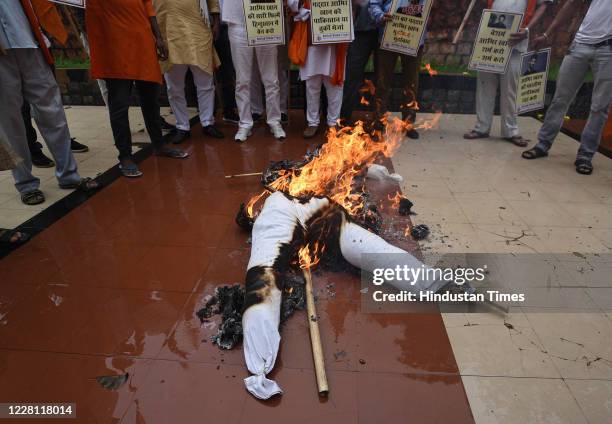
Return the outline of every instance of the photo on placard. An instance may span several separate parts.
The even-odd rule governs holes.
[[[521,72],[521,76],[525,76],[530,75],[535,73],[546,72],[549,60],[548,50],[543,50],[541,51],[528,53],[524,58],[522,63]]]
[[[513,21],[515,16],[511,14],[499,13],[491,13],[487,26],[490,28],[501,29],[507,29],[512,28]]]
[[[394,13],[405,15],[419,17],[423,17],[423,8],[424,0],[398,0],[396,9]]]
[[[84,8],[86,7],[86,0],[49,0],[52,2],[65,5]]]

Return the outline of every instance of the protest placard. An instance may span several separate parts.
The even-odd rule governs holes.
[[[86,0],[49,0],[55,3],[73,6],[84,8],[86,7]]]
[[[521,71],[518,87],[517,100],[517,113],[519,114],[544,108],[549,62],[550,60],[551,48],[541,50],[522,54]]]
[[[353,26],[352,4],[351,0],[311,0],[311,17],[310,15],[312,44],[324,44],[350,42],[354,39]]]
[[[393,51],[412,56],[417,56],[421,40],[425,30],[433,0],[394,0],[390,10],[393,15],[393,20],[386,24],[381,44],[381,49]]]
[[[522,21],[523,15],[518,13],[501,12],[485,9],[483,12],[469,63],[469,69],[495,73],[505,73],[508,63],[512,48],[509,43],[510,34],[517,32]]]
[[[247,31],[248,46],[269,45],[281,45],[285,43],[283,9],[282,0],[243,0],[243,5]]]

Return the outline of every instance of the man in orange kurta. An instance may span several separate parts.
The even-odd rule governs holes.
[[[185,152],[168,147],[163,143],[158,99],[162,78],[158,59],[167,60],[167,49],[161,37],[151,0],[88,0],[86,11],[86,24],[90,46],[92,78],[105,80],[108,88],[108,106],[111,124],[116,146],[119,152],[120,169],[125,177],[138,177],[142,174],[133,160],[131,133],[129,126],[128,112],[132,87],[135,85],[139,94],[141,108],[146,127],[157,155],[175,158],[184,158],[188,156]]]

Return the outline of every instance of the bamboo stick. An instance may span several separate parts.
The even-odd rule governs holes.
[[[257,172],[253,173],[246,173],[240,174],[226,175],[225,178],[227,179],[232,178],[243,177],[254,176],[258,176],[262,175],[262,172]]]
[[[466,13],[456,34],[452,42],[452,44],[457,44],[458,41],[468,20],[476,1],[477,0],[471,0]]]
[[[306,284],[305,285],[308,318],[315,371],[319,395],[327,396],[329,389],[326,376],[323,352],[322,347],[314,299],[311,273],[308,268],[304,268],[303,272]]]

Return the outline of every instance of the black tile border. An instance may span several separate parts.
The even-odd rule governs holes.
[[[93,192],[87,193],[79,190],[75,190],[71,193],[65,196],[15,228],[14,230],[30,234],[30,240],[43,231],[61,218],[80,205],[86,202],[90,198],[96,195],[106,187],[121,177],[121,173],[119,169],[118,163],[104,172],[93,178],[102,188]],[[138,164],[151,156],[153,152],[151,144],[146,144],[141,149],[134,153],[134,159]],[[13,251],[25,244],[14,246],[0,246],[0,260],[5,257]],[[190,119],[190,124],[192,127],[199,122],[199,117],[195,116]],[[163,137],[167,140],[172,134],[168,134]]]

